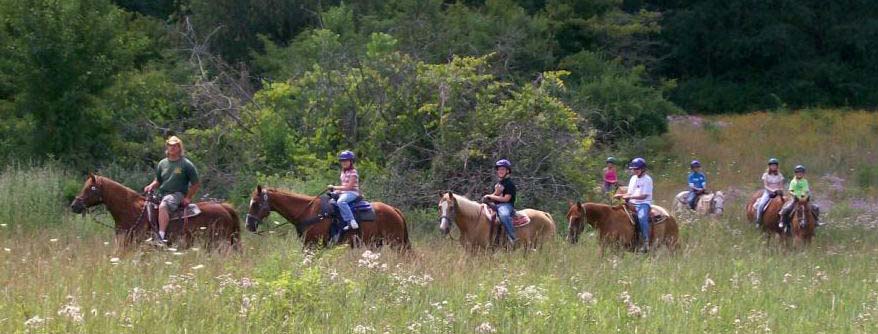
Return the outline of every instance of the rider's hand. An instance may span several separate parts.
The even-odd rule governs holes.
[[[482,202],[486,202],[490,200],[490,195],[485,195],[483,196],[482,196],[481,200]]]
[[[330,191],[335,191],[335,186],[333,185],[327,185],[327,190]]]
[[[144,187],[144,192],[147,193],[151,192],[153,190],[153,186],[151,182],[150,184]]]
[[[191,200],[185,197],[182,200],[182,204],[184,208],[188,206],[191,202]]]

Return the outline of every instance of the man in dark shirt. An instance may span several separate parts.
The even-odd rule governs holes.
[[[143,189],[146,193],[157,189],[161,198],[159,209],[159,229],[157,242],[164,244],[167,240],[165,232],[169,223],[170,212],[177,210],[181,205],[185,208],[200,188],[199,175],[193,163],[184,157],[183,143],[177,136],[171,136],[166,142],[166,153],[167,157],[158,163],[154,180]]]

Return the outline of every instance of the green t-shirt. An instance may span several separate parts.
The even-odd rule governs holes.
[[[174,161],[165,158],[159,162],[156,169],[156,178],[160,185],[158,189],[160,194],[163,195],[179,192],[185,195],[188,191],[189,185],[199,182],[199,176],[196,168],[193,163],[184,157]]]
[[[799,179],[794,177],[789,184],[789,190],[795,197],[800,198],[807,197],[810,191],[808,182],[805,178]]]

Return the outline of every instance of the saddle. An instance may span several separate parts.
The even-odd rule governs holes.
[[[370,202],[363,200],[362,196],[358,196],[353,202],[349,203],[355,220],[358,222],[372,221],[376,220],[377,216]],[[334,223],[341,224],[341,215],[335,202],[337,199],[337,194],[325,194],[320,197],[320,217],[331,217]]]
[[[502,229],[502,224],[500,223],[499,218],[496,211],[496,207],[486,204],[481,204],[480,208],[482,212],[488,219],[491,224],[492,228],[500,226]],[[525,226],[531,222],[530,217],[516,210],[515,214],[513,216],[513,228],[519,228]]]
[[[662,207],[655,205],[651,205],[649,217],[650,226],[664,223],[670,216],[667,210]],[[636,222],[637,216],[636,207],[632,204],[625,204],[621,206],[623,206],[631,224],[637,226]]]
[[[180,206],[175,210],[169,213],[168,232],[168,236],[176,230],[175,226],[179,226],[179,230],[183,231],[190,218],[197,216],[202,213],[200,209],[195,203],[191,203],[187,206]],[[159,231],[158,212],[161,198],[154,194],[155,195],[147,195],[146,208],[147,221],[149,226],[156,235]]]

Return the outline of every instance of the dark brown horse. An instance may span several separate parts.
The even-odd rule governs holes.
[[[145,208],[146,198],[135,191],[108,178],[89,174],[82,189],[70,206],[73,212],[82,213],[89,207],[104,204],[115,222],[115,243],[117,248],[126,249],[131,245],[141,242],[151,236],[153,231]],[[187,248],[197,239],[207,241],[208,247],[215,248],[222,246],[227,246],[240,251],[240,222],[236,212],[229,203],[200,202],[196,204],[201,211],[198,215],[187,219],[186,223],[172,222],[168,227],[170,241],[181,248]]]
[[[289,222],[294,225],[298,234],[306,247],[313,247],[323,244],[328,244],[330,235],[331,218],[320,216],[321,206],[319,197],[306,195],[270,188],[264,188],[259,184],[252,194],[249,210],[246,221],[247,227],[251,232],[256,232],[261,221],[267,217],[271,211],[277,212]],[[357,246],[355,235],[366,245],[372,247],[378,247],[387,244],[399,249],[410,250],[410,243],[405,218],[401,211],[389,205],[379,202],[370,202],[376,214],[376,220],[360,222],[360,229],[348,231],[343,234],[341,241],[350,243],[352,247]]]
[[[794,204],[791,213],[790,223],[791,233],[793,238],[794,246],[808,245],[815,234],[816,222],[815,216],[813,212],[808,198],[804,199],[796,200]]]
[[[569,226],[567,240],[572,243],[577,243],[580,235],[584,230],[584,225],[588,224],[598,230],[598,237],[602,254],[606,246],[618,247],[634,251],[635,245],[636,229],[622,205],[614,206],[596,203],[568,202],[570,206],[567,215]],[[663,244],[668,250],[676,250],[678,246],[678,226],[673,216],[668,215],[661,223],[652,225],[650,231],[650,243],[651,249]],[[661,209],[666,215],[667,210]],[[661,207],[652,206],[656,209]]]
[[[769,199],[762,216],[762,223],[760,227],[763,232],[768,236],[776,235],[777,236],[784,240],[786,236],[783,232],[783,229],[778,226],[780,219],[779,213],[784,203],[783,193],[782,194]],[[755,205],[758,200],[763,194],[763,190],[759,190],[752,195],[746,207],[746,213],[748,221],[752,224],[754,224],[756,219],[756,210]]]

